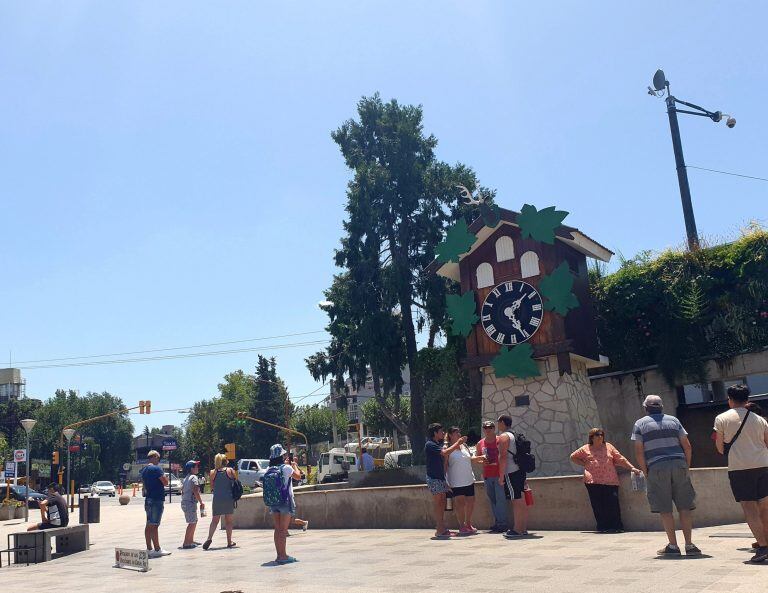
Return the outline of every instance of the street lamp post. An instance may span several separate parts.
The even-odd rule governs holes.
[[[30,433],[36,424],[36,420],[32,419],[22,419],[20,422],[26,433],[27,440],[26,444],[25,481],[25,522],[28,522],[29,516],[28,500],[30,464],[31,457],[30,452]]]
[[[70,492],[71,487],[70,484],[70,454],[71,456],[70,448],[71,440],[76,432],[76,430],[72,428],[67,428],[62,431],[64,435],[67,440],[67,477],[66,490],[67,494],[68,506],[70,506],[70,510],[72,510],[73,500],[71,497]]]
[[[717,123],[726,117],[726,124],[729,129],[735,127],[736,119],[719,111],[711,112],[697,105],[680,100],[670,94],[668,82],[662,70],[657,70],[653,78],[653,88],[648,87],[648,94],[662,98],[666,92],[666,102],[680,191],[689,251],[696,251],[699,247],[699,239],[693,209],[686,166],[684,160],[677,113],[682,113],[706,117]],[[676,108],[676,104],[687,106],[695,111]]]

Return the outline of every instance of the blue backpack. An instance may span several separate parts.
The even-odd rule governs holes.
[[[262,480],[264,504],[268,507],[280,506],[286,503],[289,498],[290,481],[285,485],[282,474],[282,469],[283,465],[269,467]]]

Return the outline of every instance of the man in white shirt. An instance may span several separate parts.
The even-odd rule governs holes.
[[[746,385],[734,385],[727,389],[729,410],[717,416],[714,423],[717,450],[727,456],[729,481],[736,501],[741,504],[748,524],[757,541],[758,546],[751,562],[762,562],[768,559],[768,480],[768,422],[760,416],[749,411],[745,407],[749,400],[750,390]]]

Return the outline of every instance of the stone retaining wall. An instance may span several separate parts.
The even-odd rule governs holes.
[[[299,517],[310,521],[312,529],[370,528],[393,529],[434,527],[431,496],[424,485],[318,490],[311,486],[296,490],[296,497]],[[594,531],[594,520],[587,494],[580,475],[528,479],[534,494],[535,504],[530,509],[530,529]],[[725,468],[701,468],[691,470],[693,483],[698,495],[698,507],[694,519],[695,526],[706,526],[744,522],[740,506],[733,500]],[[625,527],[629,530],[652,531],[661,529],[658,517],[650,513],[645,493],[632,491],[629,476],[625,474],[621,476],[620,499]],[[239,501],[234,517],[235,528],[272,528],[272,519],[262,500],[261,494],[246,495]],[[476,487],[476,508],[473,519],[477,528],[487,528],[492,522],[483,482],[477,482]],[[448,513],[450,526],[455,526],[454,513]]]

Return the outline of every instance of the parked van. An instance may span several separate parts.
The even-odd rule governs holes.
[[[335,448],[327,452],[321,454],[317,467],[317,479],[318,483],[323,483],[347,480],[349,472],[359,471],[357,458],[354,454],[347,452],[342,448]]]
[[[261,485],[263,477],[269,466],[269,459],[239,459],[236,466],[238,473],[238,477],[243,486],[248,486],[250,489]]]

